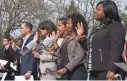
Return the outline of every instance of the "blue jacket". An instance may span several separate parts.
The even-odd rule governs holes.
[[[29,53],[28,51],[28,53],[24,55],[20,54],[20,57],[18,61],[19,65],[19,67],[18,65],[19,69],[20,75],[23,75],[29,71],[33,72],[37,72],[37,59],[34,58],[34,53],[33,55],[31,50]],[[22,50],[27,50],[27,48],[25,47],[29,42],[33,40],[34,35],[32,35],[34,34],[30,35],[28,39],[26,41]],[[20,62],[21,60],[21,64]],[[21,59],[20,60],[20,58],[21,58]]]

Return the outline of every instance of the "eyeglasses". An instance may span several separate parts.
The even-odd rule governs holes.
[[[41,30],[45,30],[45,28],[41,27],[42,28],[38,28]]]

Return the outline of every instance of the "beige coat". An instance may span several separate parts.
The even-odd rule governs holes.
[[[40,56],[40,71],[42,75],[41,76],[41,80],[55,80],[56,78],[55,74],[56,74],[57,67],[55,62],[56,58],[56,57],[50,54],[47,50],[43,50],[43,54],[41,55]]]

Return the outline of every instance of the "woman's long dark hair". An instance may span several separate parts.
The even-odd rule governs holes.
[[[100,4],[104,5],[103,6],[104,16],[105,14],[104,23],[110,24],[108,23],[116,22],[120,22],[121,24],[121,19],[118,13],[118,9],[116,4],[114,4],[116,3],[110,0],[103,0],[105,1],[101,1],[96,5],[98,6]]]
[[[72,23],[75,33],[76,31],[75,27],[77,27],[77,24],[82,22],[85,33],[83,34],[87,35],[88,30],[87,32],[88,28],[88,26],[86,20],[85,19],[81,14],[77,13],[74,13],[68,16],[67,17],[67,18],[72,20]]]

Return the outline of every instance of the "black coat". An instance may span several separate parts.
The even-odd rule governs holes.
[[[11,46],[9,46],[8,49],[1,48],[0,51],[0,59],[5,60],[7,60],[8,61],[6,65],[5,64],[4,68],[8,69],[9,73],[10,71],[14,71],[10,66],[10,62],[14,62],[16,59],[18,55],[19,54],[15,52]]]
[[[11,46],[9,46],[9,48],[5,50],[3,49],[5,48],[1,48],[0,51],[0,59],[6,60],[12,62],[14,62],[16,59],[18,54],[15,52]]]
[[[123,49],[124,49],[125,35],[125,30],[121,23],[113,22],[115,23],[112,23],[106,26],[101,27],[99,30],[96,28],[94,28],[90,35],[88,39],[88,51],[90,48],[90,37],[94,34],[92,41],[92,50],[93,48],[92,55],[92,70],[95,71],[102,71],[107,70],[105,71],[110,71],[114,72],[116,69],[116,65],[115,67],[114,63],[119,62],[122,55]]]
[[[7,60],[5,52],[4,53],[3,48],[0,48],[0,59],[5,60]]]
[[[7,61],[14,62],[16,59],[18,54],[16,53],[12,47],[13,46],[8,46],[10,47],[6,50],[4,50],[4,52],[6,55],[6,57]]]

